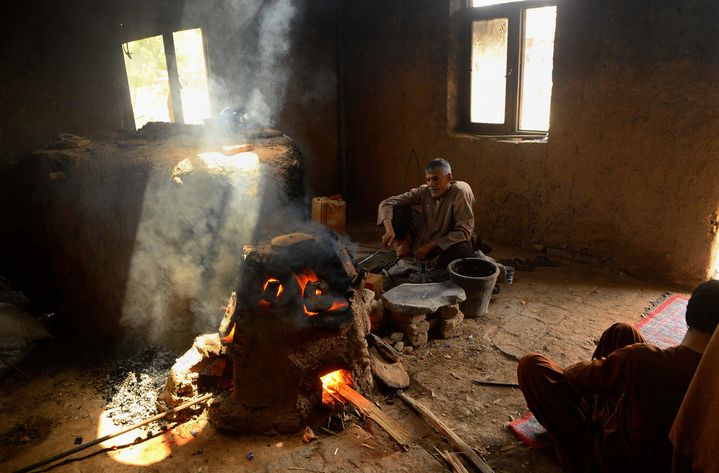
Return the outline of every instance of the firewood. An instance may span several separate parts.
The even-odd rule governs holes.
[[[387,343],[380,337],[372,333],[368,333],[367,338],[377,349],[384,359],[391,363],[394,363],[398,361],[400,357],[400,355],[392,346]]]
[[[493,386],[502,387],[509,387],[518,388],[519,384],[518,383],[510,382],[502,382],[486,380],[472,380],[473,383],[479,385]]]
[[[405,429],[395,420],[366,398],[350,387],[343,383],[339,383],[333,387],[338,393],[341,396],[354,406],[365,416],[373,420],[385,430],[396,441],[404,448],[408,447],[411,440],[411,434]]]
[[[398,396],[423,417],[428,424],[442,435],[447,438],[453,446],[461,451],[474,466],[478,468],[481,473],[494,473],[493,471],[469,445],[447,426],[427,408],[403,392],[398,390]]]
[[[446,450],[441,451],[435,446],[434,448],[443,459],[451,466],[454,473],[468,473],[467,469],[464,466],[458,458],[456,458],[457,454],[452,452],[452,454]]]

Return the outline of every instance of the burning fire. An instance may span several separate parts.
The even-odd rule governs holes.
[[[231,330],[227,336],[222,338],[221,341],[223,344],[227,344],[232,343],[234,336],[234,335],[236,324],[234,324]]]
[[[279,298],[284,291],[284,287],[283,286],[279,280],[275,278],[270,278],[264,283],[263,287],[263,291],[266,292],[271,283],[272,287],[276,287],[275,298]]]
[[[315,283],[319,282],[319,279],[315,273],[311,270],[306,270],[298,275],[293,275],[298,283],[300,288],[300,294],[304,296],[306,287],[310,283]],[[347,301],[342,298],[342,300],[334,300],[330,308],[325,311],[327,312],[332,312],[346,309],[349,305]],[[320,314],[317,312],[309,311],[305,305],[303,305],[303,310],[306,315],[311,317]],[[319,288],[314,288],[314,296],[321,296],[325,293]]]
[[[299,289],[299,296],[305,303],[303,303],[303,310],[304,314],[310,317],[315,316],[321,313],[334,312],[346,310],[349,306],[348,300],[341,296],[335,297],[325,289],[319,287],[307,286],[311,284],[319,284],[321,280],[317,276],[312,270],[303,270],[301,273],[292,275],[297,282]],[[262,295],[259,304],[262,308],[267,308],[271,306],[273,301],[278,300],[285,291],[285,287],[279,279],[270,276],[262,285]],[[319,311],[313,310],[309,310],[306,302],[308,297],[325,298],[326,305]],[[316,308],[310,303],[310,307]]]
[[[333,405],[335,401],[333,394],[337,393],[339,384],[344,384],[348,386],[352,386],[352,374],[347,370],[340,369],[326,374],[320,377],[323,387],[322,400],[324,405]]]
[[[319,280],[315,273],[311,270],[306,270],[298,275],[293,275],[297,281],[300,287],[300,294],[304,294],[305,288],[309,282],[318,282]],[[319,289],[316,290],[319,291]]]
[[[335,300],[332,305],[328,311],[333,312],[331,311],[336,311],[343,310],[349,307],[349,305],[347,301],[342,301]]]

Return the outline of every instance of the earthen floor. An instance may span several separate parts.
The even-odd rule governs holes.
[[[515,371],[518,358],[530,351],[544,352],[564,365],[588,358],[601,331],[616,320],[635,324],[649,305],[667,291],[682,292],[682,288],[639,281],[621,273],[562,259],[560,267],[539,267],[533,272],[517,271],[512,286],[505,285],[485,317],[465,321],[463,336],[445,340],[435,339],[402,358],[413,382],[407,392],[428,407],[459,435],[478,450],[495,472],[562,472],[552,450],[532,450],[522,445],[507,429],[505,424],[527,412],[521,393],[515,388],[478,386],[473,380],[516,381]],[[449,471],[437,458],[435,448],[452,450],[401,401],[390,396],[377,398],[379,405],[414,434],[415,442],[408,452],[400,451],[377,425],[353,425],[335,436],[316,429],[320,439],[303,445],[301,435],[237,438],[220,435],[200,417],[134,446],[106,451],[93,447],[71,458],[83,458],[57,467],[52,471],[73,472],[105,471],[110,472],[141,471],[206,472],[241,471],[274,472],[417,472]],[[88,441],[97,437],[104,402],[94,386],[107,375],[92,368],[92,357],[77,357],[80,347],[67,340],[55,340],[40,348],[21,366],[31,377],[12,372],[0,381],[0,471],[12,471],[73,447],[76,436]],[[365,254],[378,245],[380,231],[370,224],[353,224],[348,230]],[[531,253],[494,244],[493,258],[528,257]],[[138,436],[132,432],[103,445],[107,446],[129,444]],[[23,432],[23,425],[29,433],[26,438],[8,437],[7,432]]]

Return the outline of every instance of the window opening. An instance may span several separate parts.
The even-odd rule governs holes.
[[[181,94],[184,122],[188,124],[201,124],[211,116],[207,74],[202,33],[201,28],[193,29],[175,32],[173,34]]]
[[[557,7],[555,1],[541,0],[510,1],[506,0],[471,0],[465,11],[467,22],[468,62],[466,89],[464,104],[465,128],[482,134],[505,135],[544,135],[549,131],[552,82],[553,54]]]
[[[206,61],[202,30],[195,28],[124,43],[122,47],[135,125],[137,129],[152,121],[200,124],[211,117]]]
[[[170,122],[170,93],[167,67],[162,35],[125,43],[124,48],[125,65],[135,123],[137,130],[150,121]]]

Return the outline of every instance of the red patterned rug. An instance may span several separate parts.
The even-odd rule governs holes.
[[[688,328],[686,324],[684,315],[688,299],[682,295],[673,295],[663,300],[658,301],[655,305],[640,322],[635,325],[650,344],[654,344],[661,348],[666,348],[680,344]],[[530,412],[521,418],[508,423],[508,427],[523,443],[532,448],[543,448],[552,444],[548,433]]]

